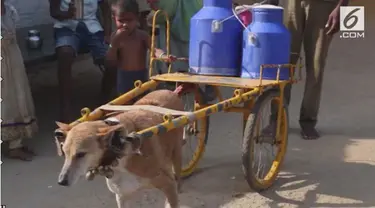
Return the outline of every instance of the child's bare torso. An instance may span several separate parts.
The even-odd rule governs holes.
[[[131,35],[127,36],[127,38],[123,40],[123,47],[119,49],[119,55],[118,68],[122,70],[131,71],[145,70],[146,68],[146,59],[148,47],[147,46],[147,41],[148,36],[146,32],[141,30],[136,29]]]

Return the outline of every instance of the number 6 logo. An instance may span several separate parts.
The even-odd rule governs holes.
[[[362,6],[343,6],[341,7],[340,8],[340,30],[343,31],[364,31],[364,7]]]
[[[344,19],[343,23],[344,25],[347,29],[351,29],[358,23],[358,19],[360,19],[354,14],[361,9],[357,8],[348,13]],[[352,20],[351,24],[349,24],[349,21]]]

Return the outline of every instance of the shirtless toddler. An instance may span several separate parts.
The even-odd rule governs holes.
[[[146,64],[147,50],[150,49],[151,43],[151,39],[147,32],[139,29],[138,30],[139,9],[136,0],[114,0],[111,6],[113,19],[114,19],[117,29],[113,34],[111,38],[111,43],[107,55],[107,60],[111,63],[117,66],[117,91],[119,95],[127,92],[134,88],[134,82],[138,80],[145,82],[148,80],[148,71],[146,68]],[[155,49],[155,56],[159,58],[164,58],[175,59],[175,56],[168,56],[160,49]]]

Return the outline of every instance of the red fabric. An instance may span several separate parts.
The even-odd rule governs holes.
[[[245,11],[239,14],[239,17],[241,21],[242,21],[245,26],[248,26],[252,21],[252,15],[250,11],[248,10],[246,11]]]
[[[178,94],[180,97],[183,93],[188,92],[192,90],[194,90],[195,86],[196,88],[195,84],[185,83],[180,85],[174,90],[174,93]]]

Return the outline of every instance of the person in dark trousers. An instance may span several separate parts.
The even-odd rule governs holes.
[[[75,18],[76,6],[73,0],[49,0],[50,4],[50,16],[56,20],[54,25],[55,39],[58,68],[58,73],[60,105],[60,120],[63,122],[68,122],[71,111],[70,107],[72,87],[72,66],[77,53],[83,49],[89,49],[95,62],[105,66],[102,82],[102,102],[108,101],[115,87],[116,77],[116,69],[111,69],[105,62],[105,56],[108,49],[108,43],[111,33],[111,15],[108,0],[84,0],[84,11],[83,18],[78,20]],[[101,13],[103,18],[103,26],[99,21],[97,14],[98,9],[101,9]]]
[[[300,110],[300,116],[299,121],[301,128],[301,135],[303,139],[311,140],[321,137],[316,129],[321,96],[324,70],[329,49],[330,44],[332,39],[339,29],[339,18],[340,6],[347,6],[349,0],[288,0],[288,6],[286,10],[286,25],[290,31],[292,41],[290,63],[296,65],[299,58],[302,44],[304,46],[305,58],[306,78],[304,94]],[[287,86],[285,93],[286,103],[289,104],[291,95],[291,86]]]
[[[304,45],[305,58],[306,78],[304,94],[300,110],[300,116],[299,121],[301,128],[301,135],[303,139],[311,140],[321,137],[316,129],[320,104],[323,78],[324,70],[330,44],[332,39],[339,29],[339,18],[340,6],[347,6],[350,0],[287,0],[288,5],[285,11],[285,24],[291,33],[291,49],[290,64],[297,64],[300,56],[301,46]],[[271,124],[264,131],[274,133],[276,128],[277,106],[272,107]],[[285,101],[288,106],[291,98],[291,85],[287,85],[285,91]],[[279,0],[267,0],[264,3],[279,5]],[[257,2],[249,0],[248,4],[252,4]]]

